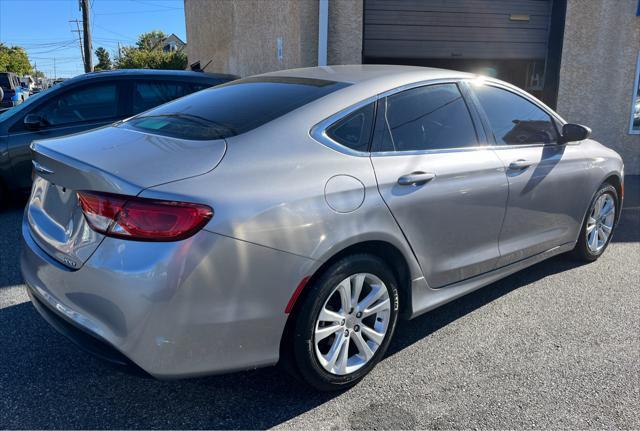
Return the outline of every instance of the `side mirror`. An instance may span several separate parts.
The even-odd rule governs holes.
[[[568,123],[563,126],[562,131],[562,143],[581,141],[587,139],[591,134],[591,128],[581,125]]]
[[[45,124],[42,117],[39,115],[31,114],[27,114],[29,115],[26,115],[23,122],[24,122],[25,127],[29,130],[38,130]]]

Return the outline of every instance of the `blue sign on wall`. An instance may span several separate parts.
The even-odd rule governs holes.
[[[640,0],[638,0],[638,6],[636,14],[636,16],[640,16]]]

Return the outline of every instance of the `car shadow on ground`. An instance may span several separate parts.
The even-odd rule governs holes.
[[[127,374],[80,350],[48,326],[28,302],[0,309],[0,326],[3,330],[3,356],[0,366],[2,400],[11,400],[13,414],[6,409],[0,416],[10,414],[0,424],[4,428],[165,428],[184,429],[207,428],[248,429],[272,427],[297,416],[335,397],[340,393],[319,393],[296,381],[277,367],[226,375],[176,381],[161,381]],[[579,264],[564,257],[556,257],[543,264],[539,264],[492,285],[490,289],[482,289],[411,321],[400,323],[386,359],[391,361],[393,355],[450,323],[512,291],[549,275],[575,267]]]
[[[0,308],[0,428],[92,428],[159,428],[190,429],[205,428],[250,429],[272,427],[304,413],[336,397],[340,393],[319,393],[296,381],[275,367],[226,375],[178,381],[160,381],[126,374],[83,352],[48,326],[28,302]],[[575,268],[579,263],[565,256],[558,256],[513,275],[408,322],[401,322],[385,361],[393,360],[394,355],[458,319],[511,292],[547,276]],[[17,239],[19,235],[20,209],[0,213],[0,222],[10,234],[2,236],[0,288],[19,289],[23,287],[9,287],[22,283],[18,271]],[[638,214],[624,218],[615,237],[622,242],[637,241]],[[8,228],[12,222],[16,228]]]

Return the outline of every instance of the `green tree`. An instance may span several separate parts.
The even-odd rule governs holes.
[[[153,30],[153,31],[141,34],[138,38],[136,45],[138,49],[147,50],[151,50],[157,47],[159,43],[166,38],[166,34],[159,30]]]
[[[136,46],[122,48],[120,57],[115,61],[115,68],[120,69],[138,69],[142,68],[153,69],[165,69],[182,70],[186,68],[187,64],[187,57],[185,53],[180,51],[166,52],[162,50],[161,42],[167,36],[161,31],[157,30],[150,32],[139,35]]]
[[[109,70],[112,68],[112,64],[109,53],[106,49],[102,47],[98,47],[95,51],[95,53],[98,59],[98,63],[95,67],[94,70],[98,71],[103,70]]]
[[[23,48],[15,46],[9,47],[1,43],[0,44],[0,71],[5,72],[13,72],[21,76],[32,73],[32,66],[30,63],[26,52]]]

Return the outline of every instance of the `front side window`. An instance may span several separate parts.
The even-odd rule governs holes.
[[[477,145],[478,141],[474,126],[467,106],[456,84],[451,83],[426,86],[408,90],[386,97],[386,110],[378,109],[379,114],[376,123],[376,136],[374,140],[374,151],[401,151],[432,150],[467,147]]]
[[[497,143],[506,145],[549,144],[558,142],[558,133],[555,125],[550,115],[534,104],[524,98],[506,90],[488,85],[473,86],[473,90],[477,96],[481,106],[485,112]]]
[[[335,91],[351,84],[318,79],[287,77],[271,77],[267,76],[237,80],[192,94],[157,107],[135,117],[136,121],[123,122],[122,127],[131,127],[159,134],[166,134],[187,139],[219,139],[241,134],[247,132]],[[188,130],[186,122],[192,127],[197,123],[201,126],[195,135],[188,133],[182,137],[182,132]],[[146,118],[153,118],[158,121],[139,121]]]
[[[327,135],[332,139],[340,144],[357,151],[364,152],[368,151],[369,144],[371,136],[375,110],[375,103],[371,103],[366,106],[355,111],[328,128]]]
[[[71,90],[59,96],[53,97],[51,101],[47,102],[41,107],[37,109],[33,113],[42,117],[44,123],[51,126],[68,124],[114,118],[118,116],[118,88],[116,83],[112,82],[110,83],[92,84]]]

